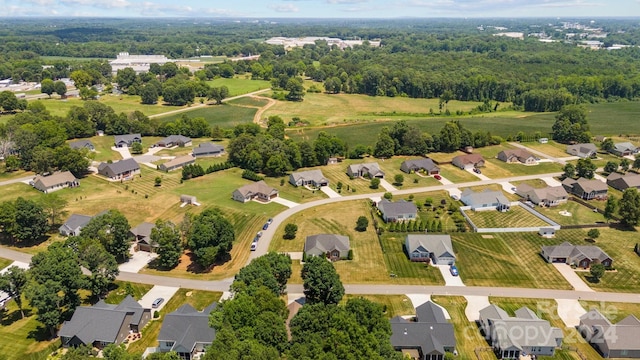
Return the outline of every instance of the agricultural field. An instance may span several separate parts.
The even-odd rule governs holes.
[[[244,97],[228,101],[227,103],[231,105],[238,106],[244,106],[261,108],[269,103],[269,100],[265,98],[256,96],[253,96],[249,97]]]
[[[251,123],[258,109],[252,107],[236,106],[224,103],[220,105],[208,105],[204,107],[199,107],[192,110],[168,115],[160,117],[161,122],[169,122],[174,121],[184,116],[191,118],[202,117],[208,122],[210,126],[218,126],[222,128],[231,128],[237,125],[242,124]]]
[[[533,288],[572,289],[566,281],[551,264],[547,263],[539,254],[541,246],[559,244],[565,241],[571,241],[575,236],[576,232],[558,231],[555,239],[548,239],[540,237],[537,233],[512,233],[490,234],[468,233],[451,234],[457,258],[456,262],[461,276],[467,286],[529,287]]]
[[[396,316],[415,315],[415,310],[412,303],[409,298],[404,295],[357,295],[345,294],[340,304],[345,304],[349,299],[358,298],[363,298],[382,305],[384,309],[384,314],[387,319],[390,319]]]
[[[465,212],[477,228],[512,228],[533,227],[548,226],[548,223],[535,216],[519,206],[512,206],[509,211],[501,212],[492,210],[484,211],[475,211],[469,210]]]
[[[545,208],[541,207],[536,207],[535,210],[561,225],[575,225],[592,224],[600,222],[605,222],[606,220],[601,213],[597,213],[586,207],[574,201],[569,201],[554,207]],[[567,214],[571,214],[568,217]]]
[[[261,80],[251,80],[249,75],[248,79],[241,77],[237,76],[233,78],[219,78],[205,82],[212,87],[216,87],[227,86],[229,90],[229,95],[231,97],[245,94],[261,90],[270,88],[271,85],[269,81]]]

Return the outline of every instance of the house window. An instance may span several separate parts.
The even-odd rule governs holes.
[[[166,343],[165,341],[165,346],[169,348],[173,346],[174,344],[174,342],[171,342],[167,341]]]

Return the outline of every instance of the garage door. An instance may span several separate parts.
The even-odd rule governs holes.
[[[566,258],[554,258],[553,261],[555,263],[566,263]]]

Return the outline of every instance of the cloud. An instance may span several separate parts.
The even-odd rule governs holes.
[[[282,13],[294,13],[299,11],[298,7],[292,4],[272,4],[267,6],[274,11]]]
[[[354,4],[367,2],[370,0],[326,0],[327,3],[334,4]]]
[[[97,8],[101,9],[124,8],[130,7],[132,5],[129,1],[125,0],[60,0],[60,3],[69,6],[83,6]]]
[[[55,4],[55,0],[23,0],[22,3],[31,4],[39,6],[49,6]]]

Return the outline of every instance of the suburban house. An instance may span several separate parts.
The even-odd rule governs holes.
[[[390,320],[392,333],[391,338],[391,343],[395,350],[403,352],[403,359],[409,358],[411,359],[428,360],[444,360],[446,352],[453,353],[455,350],[456,342],[453,325],[447,321],[442,308],[430,301],[416,307],[416,316],[415,321],[410,321],[400,316],[396,316]]]
[[[610,150],[610,152],[616,155],[621,156],[625,156],[632,155],[638,153],[639,149],[635,146],[629,142],[623,142],[621,143],[615,143],[613,149]]]
[[[243,203],[255,199],[264,202],[268,202],[272,199],[278,197],[279,194],[278,190],[266,184],[265,180],[260,180],[260,181],[248,184],[237,189],[233,192],[232,197],[235,200]]]
[[[86,148],[87,149],[91,151],[95,151],[95,146],[90,140],[84,139],[68,143],[70,147],[77,150]]]
[[[451,238],[449,235],[435,235],[413,234],[408,234],[405,239],[405,247],[409,256],[410,261],[415,262],[427,262],[431,261],[435,264],[441,264],[450,265],[454,263],[456,258],[452,245]]]
[[[123,135],[115,135],[115,139],[114,143],[115,147],[119,148],[128,147],[132,146],[133,143],[140,143],[142,142],[142,138],[141,134],[125,134]]]
[[[350,177],[355,178],[361,177],[376,178],[384,178],[384,173],[379,167],[378,163],[364,163],[362,164],[357,164],[349,165],[347,169],[347,173]]]
[[[72,173],[68,171],[60,172],[47,176],[37,175],[31,182],[33,187],[45,193],[53,192],[64,188],[71,187],[75,187],[79,186],[79,181]]]
[[[623,191],[628,188],[634,187],[635,188],[640,189],[640,174],[632,173],[621,174],[616,172],[612,172],[606,179],[607,185],[608,185],[618,190]]]
[[[196,147],[192,149],[193,156],[197,158],[202,157],[215,157],[222,156],[225,152],[224,148],[223,146],[211,143],[201,143]]]
[[[509,163],[519,163],[529,165],[533,165],[537,164],[537,160],[535,156],[528,151],[527,150],[518,148],[519,149],[512,149],[504,150],[498,153],[497,158],[502,161]]]
[[[209,326],[209,318],[210,314],[216,307],[218,303],[213,303],[202,311],[198,311],[188,304],[183,305],[175,311],[170,313],[165,316],[158,336],[159,347],[156,348],[157,352],[176,352],[181,359],[189,360],[199,358],[212,343],[216,335],[215,329]]]
[[[294,172],[290,174],[289,181],[292,185],[297,186],[301,186],[310,185],[316,187],[328,186],[329,180],[325,178],[321,170],[310,170],[306,171]]]
[[[544,188],[535,188],[525,183],[517,185],[516,194],[527,200],[532,202],[537,205],[549,207],[568,202],[568,194],[563,186],[548,186]]]
[[[489,189],[479,192],[475,192],[470,189],[465,189],[461,194],[460,200],[466,205],[471,207],[471,209],[475,211],[482,210],[491,210],[495,209],[499,211],[508,211],[510,208],[510,202],[501,191],[496,191]]]
[[[155,227],[155,224],[146,222],[143,222],[137,226],[130,229],[130,233],[134,238],[136,246],[136,250],[141,251],[152,252],[154,247],[159,246],[156,244],[152,244],[152,241],[150,237],[152,231]]]
[[[137,162],[132,158],[128,158],[116,162],[110,163],[105,162],[101,163],[98,167],[98,173],[112,180],[126,180],[132,177],[137,174],[140,174],[140,168]]]
[[[350,244],[349,237],[341,235],[331,234],[317,234],[317,235],[306,236],[303,252],[308,256],[324,256],[332,261],[335,261],[348,258],[348,256],[350,249]]]
[[[440,168],[436,165],[432,159],[428,158],[422,158],[418,159],[415,159],[403,161],[401,165],[400,170],[406,173],[418,172],[422,170],[428,175],[432,175],[439,174]]]
[[[183,167],[183,166],[195,163],[195,158],[190,154],[185,155],[177,157],[165,163],[159,165],[157,169],[164,171],[170,171],[178,169]]]
[[[566,151],[569,155],[577,156],[580,158],[595,158],[597,154],[597,148],[595,144],[591,143],[583,143],[585,144],[580,144],[568,145]]]
[[[603,315],[597,309],[593,309],[580,317],[580,321],[578,329],[582,336],[593,346],[600,352],[603,358],[640,358],[640,325],[640,321],[635,315],[629,315],[614,325]]]
[[[394,202],[383,198],[378,202],[377,206],[381,213],[382,218],[386,222],[394,222],[415,220],[417,217],[417,208],[415,203],[402,200]]]
[[[466,154],[457,156],[452,159],[452,164],[464,170],[467,169],[471,169],[485,166],[485,161],[483,157],[479,154]]]
[[[568,193],[571,193],[585,200],[598,199],[606,199],[608,188],[607,184],[599,180],[582,178],[575,180],[571,178],[567,178],[562,181],[562,185]]]
[[[184,147],[185,146],[192,146],[192,139],[186,136],[180,135],[171,135],[157,142],[152,146],[157,147],[166,147],[168,148],[176,146]]]
[[[579,267],[587,269],[594,263],[600,263],[606,267],[610,267],[613,261],[611,257],[597,246],[575,245],[566,242],[555,246],[543,246],[541,252],[542,257],[549,263],[559,263],[574,264]]]
[[[78,236],[82,228],[87,225],[92,218],[92,216],[83,215],[77,214],[72,214],[67,220],[64,224],[59,227],[59,233],[63,236]]]
[[[71,319],[64,322],[58,334],[64,347],[76,347],[86,345],[98,348],[102,348],[109,344],[121,344],[128,336],[130,332],[137,333],[151,320],[151,310],[143,307],[129,295],[118,305],[106,304],[103,299],[91,307],[81,306],[77,307]]]
[[[540,319],[533,311],[525,306],[515,311],[515,317],[511,317],[502,309],[494,304],[480,310],[480,327],[486,339],[492,347],[498,358],[516,359],[523,355],[548,356],[553,357],[555,353],[555,348],[561,346],[563,336],[562,329],[551,327],[548,321]]]

